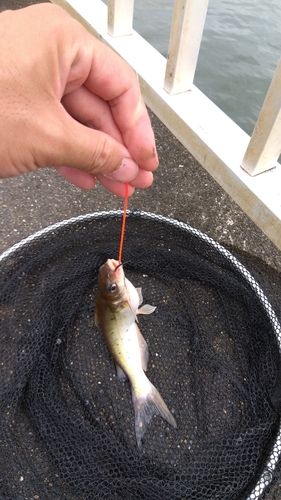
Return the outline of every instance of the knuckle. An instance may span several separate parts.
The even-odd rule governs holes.
[[[89,171],[94,174],[105,173],[110,173],[110,170],[112,170],[111,154],[111,150],[108,139],[101,135],[96,143],[96,147],[92,154],[89,165]]]

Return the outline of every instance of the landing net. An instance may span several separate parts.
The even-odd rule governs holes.
[[[136,287],[142,287],[144,302],[157,306],[155,314],[139,317],[139,327],[148,344],[150,355],[147,374],[174,415],[178,428],[174,429],[158,416],[154,417],[146,432],[142,454],[137,449],[134,431],[134,416],[130,385],[118,381],[113,363],[100,329],[93,322],[98,269],[109,258],[117,258],[122,212],[101,212],[68,220],[41,231],[17,244],[3,254],[0,261],[1,319],[0,344],[0,498],[12,500],[50,499],[81,500],[162,500],[259,499],[269,489],[279,464],[281,450],[280,427],[281,392],[280,373],[280,325],[270,304],[254,278],[228,251],[202,233],[181,222],[138,211],[128,211],[123,259],[125,274]]]

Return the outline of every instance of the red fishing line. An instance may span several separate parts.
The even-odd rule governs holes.
[[[128,202],[128,194],[129,188],[129,184],[128,181],[125,185],[125,193],[124,204],[122,221],[121,234],[119,248],[119,252],[118,261],[120,265],[122,261],[122,256],[124,240],[125,231],[126,221],[126,214]]]

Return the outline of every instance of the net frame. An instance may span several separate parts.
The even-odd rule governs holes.
[[[212,238],[187,223],[161,215],[140,210],[126,210],[127,217],[136,217],[159,222],[187,232],[211,246],[215,250],[231,262],[238,272],[241,274],[258,298],[260,305],[268,317],[274,331],[281,356],[281,326],[277,317],[270,303],[257,281],[243,264],[228,250]],[[107,211],[94,212],[70,218],[53,224],[36,232],[16,243],[0,255],[0,264],[5,264],[5,261],[11,257],[22,248],[27,246],[38,239],[62,228],[81,222],[89,222],[95,219],[101,219],[111,217],[120,217],[120,222],[123,214],[123,210],[111,210]],[[272,482],[276,468],[281,459],[281,423],[280,423],[272,450],[256,484],[247,498],[247,500],[257,500],[261,498],[266,489]]]

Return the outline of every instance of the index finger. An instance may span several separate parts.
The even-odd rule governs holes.
[[[122,59],[108,47],[101,43],[97,44],[98,40],[95,40],[92,60],[88,76],[84,84],[92,93],[97,95],[108,102],[112,114],[115,122],[121,133],[125,145],[134,159],[142,169],[151,171],[157,168],[158,164],[158,159],[154,135],[148,113],[143,99],[141,95],[138,79],[134,70]],[[87,112],[91,113],[90,108]]]

